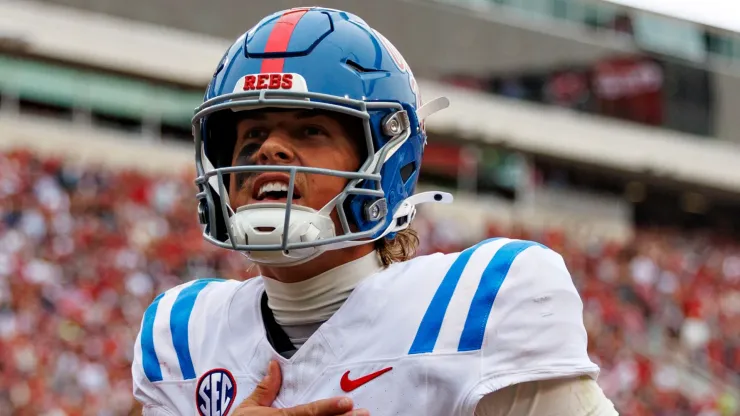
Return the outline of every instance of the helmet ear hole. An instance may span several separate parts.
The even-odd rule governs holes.
[[[401,178],[404,183],[406,183],[416,170],[416,165],[414,162],[410,162],[402,167],[400,171]]]

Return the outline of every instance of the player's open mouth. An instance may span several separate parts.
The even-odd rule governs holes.
[[[284,175],[266,175],[260,175],[255,182],[253,190],[254,189],[252,197],[259,202],[283,202],[287,201],[288,193],[288,186],[289,178]],[[293,200],[297,200],[301,198],[300,193],[296,187],[294,187],[293,194]]]

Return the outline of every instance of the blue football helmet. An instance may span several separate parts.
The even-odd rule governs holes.
[[[447,193],[431,192],[414,195],[426,139],[423,123],[424,117],[449,105],[444,97],[422,106],[417,84],[407,63],[391,43],[357,16],[338,10],[312,7],[286,10],[268,16],[235,41],[221,60],[206,91],[204,103],[196,109],[192,124],[195,138],[199,213],[206,240],[218,246],[239,251],[258,264],[291,266],[313,259],[324,251],[372,242],[381,238],[392,238],[399,231],[408,227],[416,212],[415,205],[424,202],[450,202],[452,197]],[[312,109],[336,112],[355,117],[363,123],[364,137],[355,138],[364,142],[368,156],[357,172],[350,172],[299,166],[268,165],[231,166],[236,136],[236,114],[266,108]],[[290,176],[286,203],[258,203],[231,208],[228,195],[230,173],[282,172]],[[347,186],[329,203],[319,211],[293,203],[293,189],[296,173],[331,175],[348,179]],[[330,215],[335,209],[342,229],[336,230]]]

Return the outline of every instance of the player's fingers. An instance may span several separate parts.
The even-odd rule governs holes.
[[[342,415],[343,416],[370,416],[370,412],[368,410],[364,409],[356,409],[348,412]]]
[[[267,372],[265,376],[249,396],[240,404],[239,408],[254,407],[270,407],[278,394],[281,384],[281,374],[279,366],[277,362],[273,360],[268,365]]]
[[[312,402],[307,404],[285,409],[281,412],[282,416],[340,416],[348,413],[352,414],[353,403],[351,399],[347,397],[334,397],[336,398],[325,399]],[[368,413],[364,415],[360,412],[359,416],[366,416],[370,414]]]

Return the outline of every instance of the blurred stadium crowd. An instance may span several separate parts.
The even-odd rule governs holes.
[[[189,172],[157,177],[130,171],[112,171],[100,165],[82,167],[52,158],[41,158],[27,151],[0,152],[0,415],[126,415],[134,411],[129,371],[133,345],[143,311],[156,294],[182,281],[198,277],[248,278],[253,272],[242,256],[203,243],[196,218],[193,186]],[[736,415],[739,407],[733,396],[717,388],[713,394],[694,398],[683,394],[669,350],[699,366],[717,380],[733,385],[740,366],[740,245],[699,235],[684,235],[668,230],[639,230],[630,243],[591,242],[583,244],[568,236],[567,230],[499,229],[492,223],[488,234],[536,240],[563,254],[583,298],[591,356],[603,367],[599,382],[624,415]],[[421,253],[460,250],[473,242],[455,232],[454,219],[434,220],[422,214],[416,224],[422,240]]]

